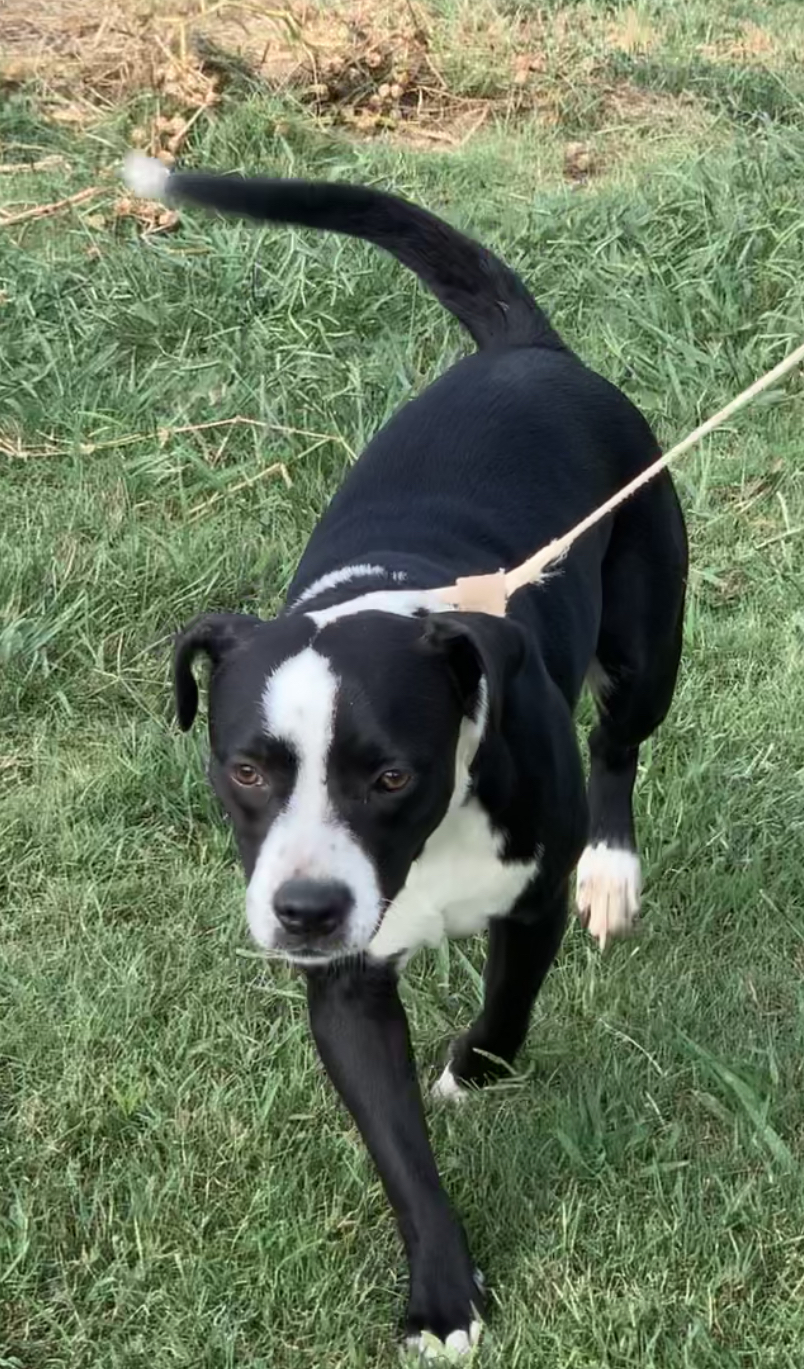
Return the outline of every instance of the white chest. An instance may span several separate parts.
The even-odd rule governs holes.
[[[419,859],[412,866],[406,885],[387,910],[380,927],[369,947],[369,954],[381,958],[414,950],[425,945],[436,946],[444,937],[459,938],[482,932],[492,918],[506,914],[538,870],[537,860],[519,863],[503,863],[499,857],[503,838],[491,828],[485,812],[475,799],[451,810],[428,841]]]

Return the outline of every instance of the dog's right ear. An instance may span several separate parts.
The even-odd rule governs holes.
[[[174,652],[174,688],[178,723],[182,731],[188,731],[195,719],[199,703],[198,686],[191,667],[195,658],[201,651],[207,655],[214,670],[230,652],[245,641],[263,621],[249,614],[207,613],[196,618],[176,637]]]

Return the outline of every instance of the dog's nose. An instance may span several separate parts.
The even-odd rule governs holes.
[[[274,910],[279,921],[286,930],[296,935],[323,936],[335,931],[346,919],[353,906],[353,897],[349,888],[341,882],[296,878],[284,882],[274,894]]]

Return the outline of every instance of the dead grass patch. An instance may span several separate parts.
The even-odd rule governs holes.
[[[429,0],[278,0],[271,6],[227,0],[114,0],[100,11],[95,0],[4,0],[0,16],[4,83],[36,82],[50,117],[63,122],[86,123],[141,91],[158,95],[158,110],[132,137],[137,144],[168,161],[180,151],[195,121],[215,107],[234,69],[274,91],[291,95],[321,127],[338,127],[358,136],[378,135],[416,147],[460,146],[490,120],[527,114],[552,127],[583,125],[594,106],[594,119],[641,125],[650,114],[679,123],[690,116],[689,100],[634,91],[611,78],[606,62],[614,52],[645,53],[663,41],[660,30],[632,7],[615,18],[585,4],[515,16],[502,13],[491,0],[457,0],[445,11],[437,11]],[[568,178],[583,181],[600,169],[599,159],[575,143],[564,158]]]
[[[608,47],[612,50],[634,55],[650,53],[662,42],[662,34],[655,22],[632,6],[620,13],[606,25],[605,34]]]
[[[737,32],[726,35],[712,43],[701,45],[698,50],[701,56],[710,61],[751,66],[776,66],[791,54],[791,43],[795,41],[793,34],[788,42],[782,42],[780,38],[753,21],[747,20],[741,23]]]
[[[157,92],[175,122],[170,123],[171,146],[166,142],[164,115],[144,140],[153,152],[175,153],[199,115],[219,101],[219,82],[189,50],[186,26],[190,9],[169,12],[164,0],[126,0],[101,8],[90,0],[5,0],[0,13],[0,48],[4,55],[0,83],[6,87],[35,82],[47,115],[57,122],[84,126],[141,91]]]
[[[363,134],[416,127],[415,136],[461,141],[483,112],[450,93],[430,54],[430,19],[411,4],[393,4],[380,0],[279,3],[273,7],[205,0],[125,0],[99,11],[95,0],[6,0],[0,15],[0,47],[4,54],[2,78],[5,85],[35,81],[51,117],[61,122],[86,123],[138,92],[149,91],[161,96],[162,114],[136,141],[167,158],[179,150],[194,119],[217,103],[227,76],[227,54],[236,58],[242,69],[274,91],[290,91],[322,124],[341,125]]]

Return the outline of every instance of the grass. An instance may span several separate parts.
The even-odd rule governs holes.
[[[142,241],[130,221],[100,223],[113,191],[95,206],[0,231],[0,785],[1,1053],[0,1366],[5,1369],[389,1368],[399,1361],[391,1335],[404,1298],[404,1270],[390,1215],[358,1138],[325,1084],[308,1040],[301,983],[251,956],[243,928],[242,878],[203,779],[203,737],[179,737],[169,715],[168,634],[201,607],[273,609],[313,522],[354,454],[388,414],[464,349],[454,326],[400,269],[361,245],[185,218],[178,232]],[[804,774],[804,478],[801,467],[801,382],[796,378],[709,441],[678,470],[694,555],[683,672],[672,716],[642,758],[637,809],[648,882],[644,935],[600,958],[575,927],[541,998],[520,1076],[459,1114],[431,1111],[437,1158],[493,1289],[493,1317],[477,1360],[517,1369],[688,1369],[800,1366],[804,1341],[802,778]],[[196,124],[193,161],[377,181],[423,201],[477,232],[521,269],[571,343],[637,400],[669,443],[782,356],[801,335],[804,310],[804,135],[784,102],[768,107],[750,61],[719,64],[715,114],[665,144],[661,131],[578,190],[561,180],[561,149],[578,120],[495,124],[448,156],[344,141],[313,130],[296,109],[257,92]],[[0,105],[3,162],[60,153],[64,165],[2,178],[8,202],[42,202],[78,191],[118,158],[143,107],[116,109],[86,131],[47,123],[32,90],[19,91]],[[424,955],[407,976],[405,992],[425,1078],[478,1004],[481,943]],[[783,34],[796,6],[678,5],[673,31],[638,73],[651,92],[702,81],[697,46],[753,17]],[[602,123],[598,104],[588,134],[633,148],[641,139]],[[790,90],[799,76],[784,50],[775,65]],[[265,424],[186,429],[239,416]]]

